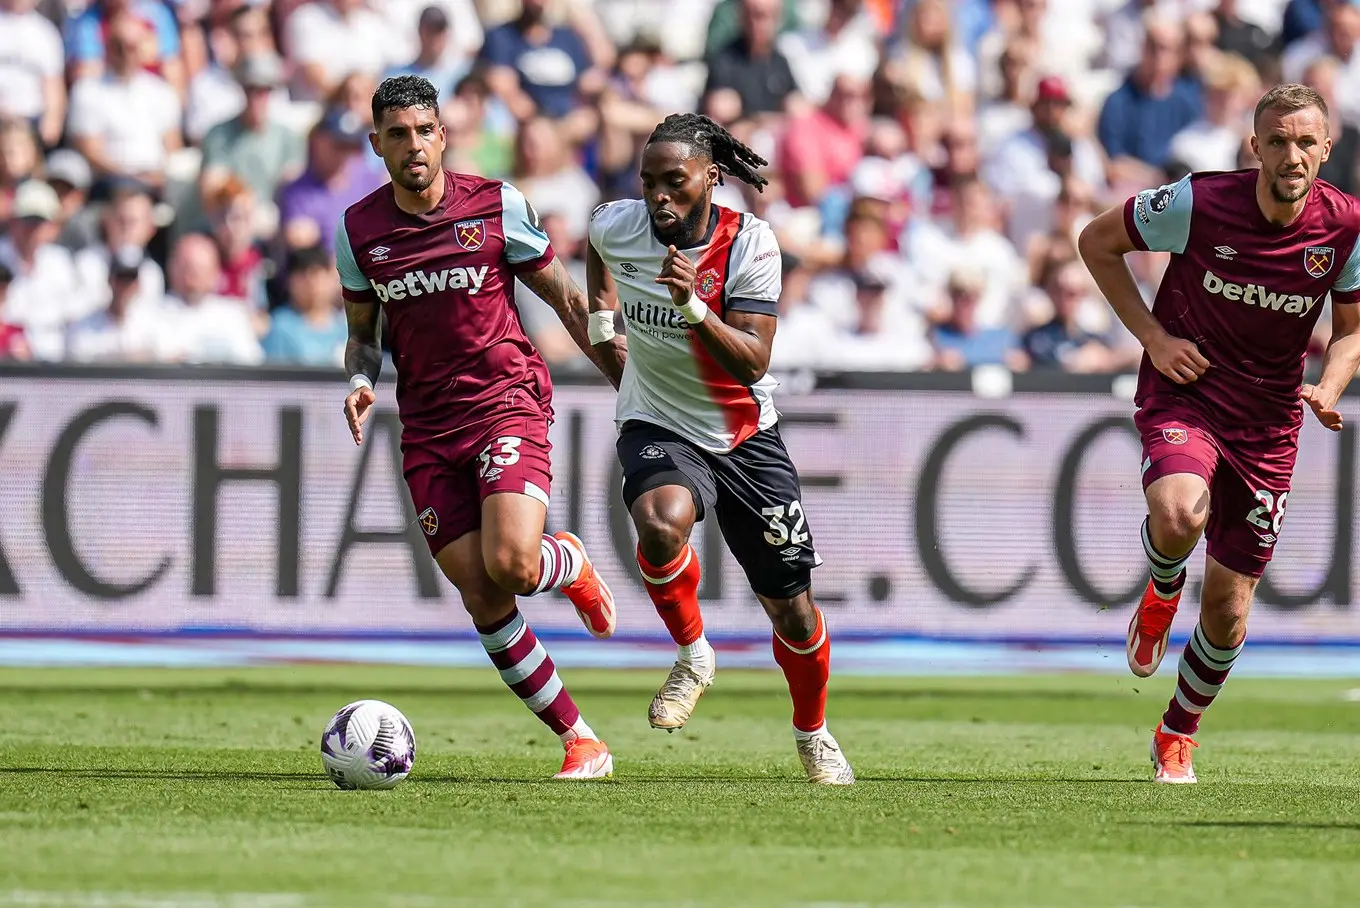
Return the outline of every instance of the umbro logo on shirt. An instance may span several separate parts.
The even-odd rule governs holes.
[[[1229,246],[1221,245],[1214,248],[1218,258],[1231,261],[1238,251]]]
[[[622,262],[620,266],[625,273],[632,275],[638,273],[639,270],[636,266],[629,262]]]
[[[391,251],[390,247],[383,246],[379,246],[370,250],[370,254],[374,261],[383,261],[387,260],[388,256]]]

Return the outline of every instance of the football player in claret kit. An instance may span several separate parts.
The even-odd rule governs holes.
[[[1251,145],[1260,169],[1190,175],[1174,184],[1142,192],[1092,221],[1080,235],[1080,253],[1116,313],[1145,349],[1138,382],[1135,422],[1143,443],[1142,480],[1149,513],[1140,533],[1152,577],[1128,628],[1127,657],[1131,670],[1142,678],[1154,674],[1164,654],[1185,579],[1185,566],[1202,533],[1208,541],[1199,620],[1180,659],[1177,686],[1151,744],[1156,782],[1194,783],[1191,754],[1201,715],[1213,703],[1243,646],[1253,593],[1282,531],[1305,403],[1329,430],[1342,427],[1336,403],[1360,364],[1360,202],[1316,178],[1330,151],[1328,109],[1319,94],[1302,85],[1281,85],[1264,94],[1256,108]],[[1171,258],[1150,313],[1122,257],[1136,250],[1169,251]],[[1306,347],[1329,293],[1332,306],[1332,335],[1317,385],[1302,384]]]
[[[567,753],[558,779],[598,779],[612,773],[612,755],[582,718],[543,647],[516,608],[515,597],[559,589],[570,599],[592,636],[608,637],[615,627],[614,604],[608,587],[596,574],[580,540],[571,533],[543,534],[551,479],[548,432],[552,417],[550,380],[545,364],[525,335],[512,298],[516,276],[554,308],[583,349],[596,358],[588,339],[586,299],[557,261],[533,209],[513,185],[441,169],[446,132],[438,117],[436,89],[423,78],[403,76],[385,80],[373,96],[373,151],[383,158],[393,181],[346,209],[336,233],[336,253],[350,333],[344,360],[352,381],[344,409],[357,445],[371,411],[382,355],[377,334],[380,306],[391,329],[404,475],[432,555],[461,595],[483,645],[507,685],[561,740]]]
[[[682,114],[668,117],[650,136],[640,160],[644,199],[611,202],[598,208],[590,220],[587,276],[591,313],[590,336],[609,372],[623,368],[616,415],[620,432],[616,447],[625,472],[623,495],[639,535],[637,560],[653,603],[679,649],[678,659],[648,710],[651,726],[671,730],[684,726],[715,673],[714,651],[704,635],[698,597],[701,566],[689,540],[695,521],[713,517],[773,624],[773,655],[786,676],[793,702],[793,729],[797,750],[811,782],[850,785],[855,777],[824,720],[830,648],[825,620],[811,598],[811,569],[820,563],[802,505],[798,474],[780,437],[771,393],[777,383],[767,374],[782,278],[780,250],[768,223],[711,203],[712,191],[726,173],[760,189],[766,181],[754,169],[767,163],[706,116]],[[626,349],[614,335],[614,317],[621,307],[627,328]]]

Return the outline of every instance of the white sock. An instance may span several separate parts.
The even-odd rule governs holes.
[[[818,729],[811,731],[806,731],[793,727],[794,736],[796,741],[805,741],[817,737],[829,736],[826,723],[824,722]]]
[[[583,717],[579,717],[571,728],[559,736],[560,741],[565,745],[578,738],[582,738],[598,740],[596,735],[591,728],[586,722]]]
[[[1162,723],[1158,731],[1163,734],[1167,734],[1185,737],[1192,737],[1190,736],[1170,728],[1164,723]]]
[[[715,652],[705,636],[701,635],[697,640],[690,644],[677,646],[678,660],[687,664],[699,675],[704,676],[714,673],[716,667]]]

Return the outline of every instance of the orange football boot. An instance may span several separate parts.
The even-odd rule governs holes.
[[[1149,677],[1156,672],[1166,652],[1172,623],[1176,613],[1181,595],[1180,590],[1170,599],[1163,599],[1156,591],[1153,583],[1150,579],[1141,601],[1129,624],[1126,646],[1127,662],[1132,672],[1138,677]]]
[[[603,741],[587,738],[576,738],[565,745],[566,751],[562,769],[552,778],[560,780],[590,780],[612,777],[613,764],[612,755]]]
[[[1151,749],[1151,759],[1155,766],[1154,782],[1169,784],[1195,784],[1197,780],[1192,765],[1192,751],[1199,746],[1192,737],[1164,732],[1159,727],[1155,731]]]
[[[575,606],[578,616],[590,634],[597,639],[609,638],[616,630],[616,615],[614,599],[608,586],[594,569],[581,540],[571,532],[559,532],[553,536],[560,542],[573,547],[579,554],[582,564],[578,578],[570,584],[563,586],[561,590]]]

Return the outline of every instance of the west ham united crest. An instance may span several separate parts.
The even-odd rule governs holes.
[[[1178,428],[1163,428],[1162,433],[1165,441],[1174,445],[1184,445],[1188,440],[1188,433],[1186,429],[1177,427]]]
[[[1333,265],[1335,254],[1334,247],[1316,246],[1310,246],[1305,249],[1305,269],[1312,278],[1320,278],[1328,274]]]
[[[418,520],[423,530],[427,536],[433,536],[438,530],[439,523],[437,514],[432,507],[427,507],[418,515]]]
[[[707,303],[716,297],[721,288],[719,276],[716,270],[710,268],[697,275],[695,286],[695,294]]]
[[[457,241],[461,247],[469,251],[476,251],[482,247],[485,237],[485,227],[483,219],[476,219],[457,222],[454,227],[455,235]]]

